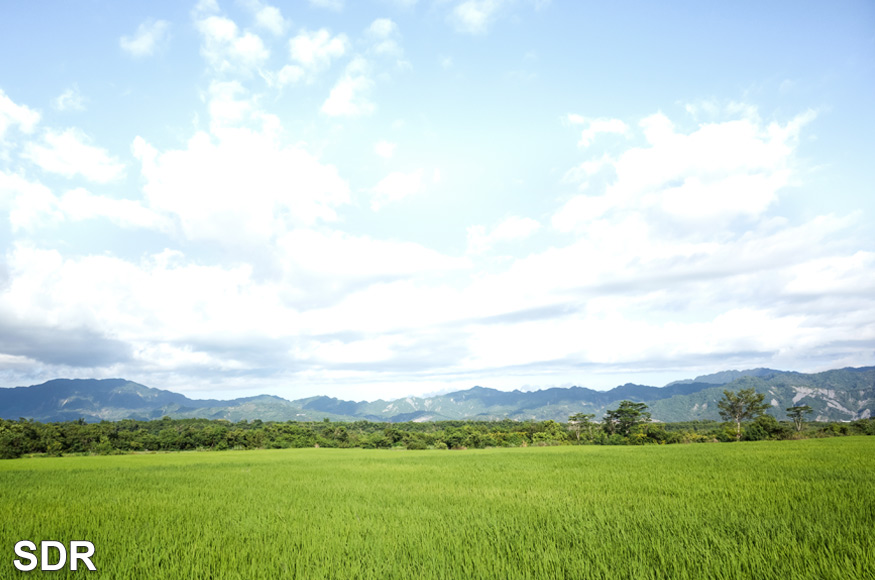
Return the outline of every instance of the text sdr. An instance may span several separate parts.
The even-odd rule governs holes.
[[[32,571],[39,565],[41,571],[53,571],[63,569],[67,562],[68,551],[63,543],[56,541],[48,540],[40,542],[39,557],[36,552],[37,548],[34,542],[24,540],[16,543],[14,550],[19,559],[13,561],[16,568],[21,571]],[[95,554],[94,544],[87,541],[71,541],[69,547],[69,569],[75,572],[80,561],[89,570],[93,571],[97,570],[90,558]]]

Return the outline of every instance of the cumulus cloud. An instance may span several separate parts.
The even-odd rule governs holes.
[[[226,17],[214,14],[209,14],[196,19],[195,24],[203,39],[201,54],[214,71],[222,73],[228,72],[250,74],[263,66],[269,57],[270,53],[261,38],[257,35],[249,31],[241,32],[235,22]]]
[[[57,204],[58,209],[67,220],[78,221],[100,218],[104,218],[115,224],[125,228],[134,228],[147,229],[155,231],[169,231],[170,223],[166,218],[147,208],[137,201],[125,199],[117,199],[96,195],[83,188],[77,188],[63,194]]]
[[[364,58],[357,56],[347,66],[342,77],[336,83],[321,108],[322,112],[332,117],[368,115],[374,111],[375,105],[370,101],[368,94],[373,85],[373,81],[370,76],[370,66]]]
[[[20,175],[0,171],[0,208],[9,210],[9,222],[13,232],[33,230],[40,227],[57,223],[64,219],[57,207],[57,201],[51,190],[41,183],[28,180]]]
[[[366,31],[366,35],[372,43],[371,52],[376,55],[393,57],[399,60],[403,55],[403,51],[399,43],[400,34],[399,29],[396,23],[390,19],[386,18],[378,18],[372,22]]]
[[[272,5],[263,3],[258,0],[248,0],[244,3],[253,15],[255,21],[255,25],[277,36],[283,35],[288,27],[289,23],[283,16],[279,8]]]
[[[210,131],[214,136],[231,139],[237,130],[254,130],[269,136],[274,136],[280,130],[280,121],[277,116],[266,112],[259,106],[257,97],[250,94],[239,81],[211,81],[205,95],[210,122]]]
[[[171,225],[166,218],[143,206],[139,201],[113,198],[96,195],[81,187],[67,191],[61,197],[57,196],[47,187],[41,183],[28,180],[19,175],[0,172],[0,209],[9,208],[9,219],[13,232],[32,231],[49,226],[55,226],[66,221],[72,222],[93,219],[105,219],[123,228],[139,228],[160,231],[168,231]]]
[[[479,225],[469,227],[467,232],[468,238],[468,251],[473,254],[481,254],[487,252],[499,243],[522,240],[527,238],[540,229],[541,225],[538,221],[530,218],[511,216],[504,220],[488,232],[485,226]]]
[[[485,33],[500,11],[507,2],[504,0],[466,0],[456,5],[451,13],[450,19],[457,31],[473,34],[480,34]]]
[[[578,145],[582,147],[586,147],[590,146],[599,134],[617,134],[624,135],[628,133],[629,127],[622,120],[602,118],[588,119],[576,114],[570,114],[566,117],[570,123],[577,125],[584,125]]]
[[[137,264],[109,256],[64,257],[56,250],[43,250],[17,244],[7,257],[12,275],[10,284],[0,295],[0,311],[4,319],[29,329],[31,337],[54,331],[57,336],[79,337],[79,344],[107,344],[106,350],[115,345],[121,346],[116,357],[125,356],[136,364],[162,370],[167,363],[166,354],[178,354],[174,363],[203,367],[224,368],[228,366],[217,353],[203,352],[195,346],[211,335],[243,333],[267,337],[293,326],[294,313],[284,308],[270,288],[254,284],[249,268],[190,265],[179,253],[163,252],[148,256]],[[87,365],[97,354],[89,355],[81,349],[66,360],[46,360],[36,345],[30,347],[13,352],[57,364]]]
[[[201,131],[191,138],[185,149],[160,152],[139,137],[133,147],[135,156],[141,161],[145,195],[150,207],[175,217],[179,222],[185,235],[192,239],[210,240],[226,244],[263,244],[290,227],[336,220],[335,208],[349,202],[349,187],[334,167],[324,164],[300,147],[282,145],[269,135],[241,128],[227,134],[225,138],[214,138]]]
[[[10,128],[16,127],[25,134],[29,134],[33,132],[35,127],[40,121],[40,114],[36,111],[24,105],[18,105],[9,98],[1,88],[0,91],[0,142],[1,144]]]
[[[746,118],[703,124],[690,133],[678,132],[669,118],[660,112],[642,119],[638,124],[647,144],[629,149],[615,158],[606,157],[585,162],[574,175],[589,175],[608,166],[616,178],[600,192],[576,196],[567,202],[553,217],[553,225],[561,231],[571,231],[614,212],[648,212],[656,219],[666,219],[679,223],[703,225],[744,216],[760,216],[777,198],[778,192],[793,183],[794,157],[800,129],[815,117],[809,110],[782,125],[776,122],[765,124],[757,119]]]
[[[120,179],[124,174],[125,169],[124,164],[112,156],[104,149],[91,145],[91,139],[79,129],[72,128],[61,131],[50,129],[45,131],[40,142],[31,142],[26,145],[22,156],[47,171],[71,178],[79,175],[90,181],[101,183],[106,183]]]
[[[159,48],[167,43],[169,38],[170,23],[166,21],[149,19],[140,24],[135,34],[131,36],[122,36],[119,41],[119,45],[125,52],[134,57],[145,57],[153,55]]]
[[[795,354],[846,336],[867,336],[866,340],[875,340],[875,330],[865,317],[875,308],[870,291],[875,280],[866,268],[873,256],[865,251],[847,256],[840,243],[829,242],[836,233],[847,229],[848,219],[821,218],[790,228],[785,222],[765,223],[755,231],[734,234],[726,230],[714,232],[712,238],[696,242],[670,239],[649,228],[643,220],[630,218],[624,223],[602,222],[571,244],[532,254],[504,270],[481,277],[467,289],[465,304],[479,304],[478,312],[492,317],[482,323],[474,321],[468,326],[470,368],[503,369],[529,364],[563,373],[580,364],[639,366],[677,361],[682,365],[698,359],[726,360],[733,357],[751,364],[773,361],[793,361]],[[842,320],[827,320],[811,302],[837,300],[856,301]]]
[[[59,111],[83,111],[85,108],[85,99],[80,92],[77,86],[72,87],[67,89],[53,101],[54,108]]]
[[[284,67],[280,73],[280,81],[282,85],[297,81],[306,76],[311,82],[315,75],[329,68],[333,61],[343,56],[349,48],[350,43],[345,34],[332,35],[327,29],[323,28],[316,31],[302,30],[289,41],[289,54],[291,59],[295,64]]]

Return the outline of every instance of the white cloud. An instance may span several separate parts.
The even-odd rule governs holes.
[[[445,285],[434,284],[428,274],[448,276],[454,270],[462,270],[470,266],[466,261],[449,259],[433,252],[417,250],[414,245],[393,257],[394,252],[385,252],[380,260],[368,260],[386,269],[392,265],[392,259],[400,259],[413,270],[405,275],[396,270],[392,275],[379,277],[390,279],[367,285],[360,285],[340,300],[325,307],[308,309],[301,313],[300,322],[302,331],[312,335],[329,335],[339,333],[361,334],[366,339],[385,333],[404,332],[432,333],[440,340],[457,339],[454,332],[448,333],[439,327],[458,320],[472,309],[466,301],[467,296]]]
[[[578,145],[582,147],[589,147],[599,134],[616,134],[625,135],[629,132],[629,128],[622,120],[601,118],[593,119],[588,119],[576,114],[568,114],[567,120],[573,124],[587,125],[582,131],[580,140]]]
[[[830,295],[846,296],[853,295],[875,296],[875,252],[860,250],[849,256],[831,257],[814,259],[788,268],[788,280],[783,290],[788,294],[819,297]]]
[[[277,116],[264,112],[258,105],[258,99],[250,95],[239,81],[212,81],[206,93],[207,107],[210,118],[210,132],[214,135],[221,137],[233,136],[236,130],[241,129],[256,128],[267,135],[275,135],[280,129],[281,122]]]
[[[140,228],[161,231],[169,231],[172,225],[165,217],[161,216],[134,200],[118,199],[95,195],[83,188],[76,188],[67,192],[59,198],[46,186],[38,182],[30,181],[19,175],[0,172],[0,210],[8,208],[10,212],[9,219],[13,232],[30,231],[49,226],[55,226],[66,221],[79,221],[102,218],[124,228]]]
[[[394,154],[397,145],[393,143],[383,140],[374,143],[374,152],[379,156],[385,159],[390,159]]]
[[[123,228],[137,228],[158,231],[168,231],[172,228],[169,220],[147,208],[137,201],[124,199],[116,199],[95,195],[82,188],[78,188],[67,192],[59,199],[57,206],[66,219],[73,221],[80,221],[98,218],[104,218]]]
[[[398,172],[392,172],[384,178],[371,189],[372,194],[371,203],[372,210],[376,211],[390,203],[396,202],[404,198],[421,192],[424,188],[425,184],[423,180],[423,171],[420,169],[408,173]]]
[[[805,112],[783,125],[776,123],[764,124],[757,119],[746,118],[701,125],[690,133],[679,132],[664,114],[651,115],[638,123],[648,145],[629,149],[616,158],[602,157],[568,175],[583,178],[607,167],[613,170],[615,178],[603,191],[574,197],[554,215],[553,225],[563,232],[578,229],[613,212],[647,212],[653,221],[668,220],[675,223],[711,227],[715,222],[760,215],[774,203],[780,190],[793,184],[794,158],[800,129],[814,118],[813,112]]]
[[[85,108],[85,100],[76,85],[67,89],[53,101],[53,105],[56,110],[61,111],[83,111]]]
[[[323,8],[338,12],[342,10],[344,6],[344,0],[308,0],[311,6],[319,8]]]
[[[499,243],[522,240],[528,238],[541,227],[540,223],[530,218],[511,216],[504,220],[487,233],[485,226],[480,225],[468,227],[468,253],[481,254],[487,252]]]
[[[497,16],[502,7],[507,3],[506,0],[465,0],[454,7],[450,19],[457,31],[473,34],[481,34],[486,32],[493,21]]]
[[[467,267],[467,261],[449,257],[415,243],[374,239],[368,236],[356,236],[337,231],[298,228],[284,235],[276,244],[281,250],[284,262],[292,272],[321,280],[327,283],[336,284],[346,281],[356,281],[360,286],[363,280],[381,281],[410,277],[418,274],[450,271]]]
[[[396,33],[398,29],[397,25],[389,18],[378,18],[371,23],[366,32],[370,37],[377,39],[384,39],[389,37]]]
[[[106,150],[90,144],[91,139],[80,130],[71,128],[60,132],[50,129],[43,134],[41,143],[31,142],[27,144],[22,156],[47,171],[71,178],[79,175],[91,181],[105,183],[120,179],[124,174],[124,164],[109,154]]]
[[[372,22],[366,31],[366,35],[372,42],[371,52],[377,55],[394,57],[399,60],[403,55],[403,51],[398,41],[400,37],[399,29],[396,23],[390,19],[386,18],[378,18]]]
[[[49,188],[38,182],[32,182],[19,175],[7,173],[0,171],[0,209],[9,209],[9,221],[13,232],[26,231],[53,224],[63,220],[63,216],[57,208],[57,200]]]
[[[763,364],[763,360],[792,360],[793,354],[851,336],[875,338],[875,329],[866,316],[875,309],[871,251],[847,255],[842,243],[830,243],[838,231],[847,231],[848,219],[819,218],[799,226],[787,227],[786,221],[764,222],[759,230],[737,235],[725,230],[715,231],[707,241],[689,242],[667,238],[638,218],[629,218],[624,222],[596,222],[586,236],[565,247],[553,248],[514,262],[509,269],[479,277],[460,299],[485,317],[507,311],[503,324],[492,320],[469,327],[469,357],[465,367],[494,370],[530,363],[560,372],[563,357],[569,364],[628,365],[665,364],[675,360],[687,365],[698,357],[749,356],[747,364]],[[837,300],[847,303],[846,315],[835,321],[822,316],[811,300]],[[835,314],[834,305],[824,310]]]
[[[18,105],[9,98],[1,88],[0,91],[0,143],[4,140],[6,134],[9,129],[14,126],[18,127],[24,134],[29,134],[33,132],[40,119],[40,114],[36,111],[24,105]]]
[[[226,368],[221,359],[234,359],[225,353],[206,352],[202,345],[210,343],[210,337],[233,336],[238,340],[247,335],[264,340],[284,334],[295,327],[295,313],[283,305],[273,286],[254,283],[249,267],[200,266],[186,263],[185,257],[177,252],[164,251],[146,257],[137,263],[109,256],[88,256],[67,259],[55,250],[44,250],[17,244],[7,256],[12,281],[0,295],[0,314],[5,320],[25,322],[32,329],[71,330],[89,333],[93,336],[109,336],[128,345],[138,363],[161,368],[184,366]],[[161,362],[162,354],[191,354],[172,365]]]
[[[192,15],[196,18],[217,13],[220,11],[217,0],[199,0],[198,2],[192,10]]]
[[[215,241],[229,245],[264,244],[291,227],[336,220],[335,208],[349,202],[349,188],[333,166],[321,164],[317,159],[299,147],[283,146],[270,135],[238,127],[216,139],[202,132],[191,138],[185,149],[160,153],[138,137],[133,148],[136,157],[141,160],[145,194],[150,207],[176,217],[186,237]]]
[[[356,57],[350,63],[341,77],[332,89],[321,109],[324,113],[330,116],[353,116],[368,115],[374,111],[375,106],[368,98],[367,94],[373,85],[373,81],[369,75],[369,65],[363,57]]]
[[[283,35],[288,27],[289,23],[282,15],[280,9],[272,5],[263,3],[258,0],[247,0],[246,4],[247,8],[251,11],[254,17],[256,26],[268,31],[277,36]]]
[[[262,67],[270,56],[269,51],[260,37],[251,32],[240,32],[236,24],[225,16],[211,15],[195,21],[196,26],[203,38],[201,53],[213,69],[218,72],[230,72],[249,73]]]
[[[297,63],[297,70],[300,70],[299,77],[303,75],[305,71],[311,76],[329,68],[332,61],[341,57],[347,52],[350,42],[344,33],[333,36],[328,30],[323,28],[317,31],[311,31],[303,30],[289,41],[289,50],[290,58]]]
[[[136,33],[132,36],[125,36],[121,37],[119,43],[121,48],[130,55],[136,57],[142,57],[151,56],[159,48],[169,40],[169,35],[170,23],[163,20],[155,20],[149,19],[139,25]]]

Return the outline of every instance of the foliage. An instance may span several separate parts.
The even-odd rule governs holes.
[[[800,406],[795,406],[786,408],[788,415],[794,422],[797,431],[802,431],[804,424],[804,416],[813,413],[813,409],[808,405],[804,405]]]
[[[609,435],[617,434],[627,438],[636,426],[650,420],[651,416],[647,411],[648,407],[645,403],[637,403],[624,399],[616,410],[608,410],[603,420],[603,427]]]
[[[762,414],[765,410],[769,408],[769,405],[763,402],[765,395],[761,393],[756,393],[754,387],[733,392],[728,390],[724,390],[724,398],[718,402],[719,411],[722,418],[727,421],[732,421],[736,423],[736,439],[741,439],[741,422],[745,420],[754,418]]]
[[[595,416],[595,413],[585,413],[579,412],[568,417],[569,428],[575,433],[578,443],[581,439],[581,433],[584,433],[584,440],[590,440],[592,436],[593,423],[592,420]]]
[[[618,419],[605,422],[600,430],[591,422],[577,433],[574,429],[583,423],[565,425],[554,421],[526,422],[508,421],[451,421],[431,423],[325,422],[280,422],[244,421],[233,423],[221,420],[163,418],[155,421],[124,420],[116,422],[87,423],[80,421],[46,424],[28,420],[10,421],[0,419],[0,459],[13,459],[26,455],[42,454],[49,456],[76,454],[105,455],[162,451],[277,449],[316,447],[328,448],[407,449],[479,449],[499,447],[547,446],[577,444],[615,445],[665,444],[737,440],[735,430],[717,422],[691,422],[672,424],[646,422],[648,412],[633,413],[643,406],[635,403],[631,412],[616,412],[630,407],[624,404],[615,412]],[[744,440],[820,437],[843,435],[875,435],[875,419],[858,420],[851,423],[810,424],[807,430],[793,434],[789,423],[765,416],[758,419],[745,430]]]
[[[771,439],[789,439],[792,435],[792,430],[787,424],[778,422],[772,415],[760,415],[745,428],[743,435],[743,440],[756,441]]]

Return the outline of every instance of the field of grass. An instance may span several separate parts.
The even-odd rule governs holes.
[[[456,451],[413,451],[310,449],[22,459],[0,462],[0,578],[28,577],[13,567],[13,546],[17,540],[88,540],[94,543],[96,572],[52,572],[55,579],[81,574],[102,578],[198,579],[219,578],[248,580],[285,578],[510,579],[692,578],[823,579],[875,579],[875,437],[848,437],[831,439],[710,445],[521,448]]]

